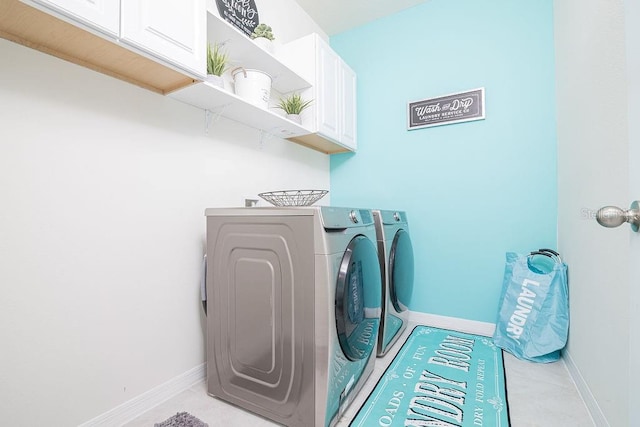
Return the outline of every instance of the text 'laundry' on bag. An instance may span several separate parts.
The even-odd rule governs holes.
[[[549,249],[541,249],[525,255],[510,252],[506,253],[506,264],[495,332],[492,339],[496,345],[521,359],[545,363],[556,361],[560,356],[560,350],[565,347],[568,335],[569,313],[567,267],[557,252]]]

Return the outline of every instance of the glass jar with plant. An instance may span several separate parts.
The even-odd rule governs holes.
[[[283,98],[280,98],[277,108],[281,109],[285,112],[288,119],[297,123],[301,123],[301,119],[300,115],[302,111],[309,107],[314,100],[304,100],[299,93],[293,93]]]
[[[210,42],[207,47],[207,81],[219,87],[224,88],[224,81],[222,76],[229,66],[229,57],[227,53],[222,51],[222,46],[214,42],[213,48]]]
[[[251,35],[251,39],[253,39],[256,44],[267,51],[273,54],[273,43],[272,43],[275,39],[271,27],[263,23],[256,27]]]

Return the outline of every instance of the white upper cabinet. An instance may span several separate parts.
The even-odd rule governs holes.
[[[279,57],[293,69],[297,71],[312,83],[312,87],[301,92],[304,99],[314,99],[310,107],[302,113],[303,126],[310,130],[311,134],[289,139],[305,144],[321,145],[323,140],[338,144],[343,150],[333,150],[333,152],[348,151],[355,151],[357,145],[356,124],[356,75],[331,47],[315,33],[286,44],[282,46],[279,52]]]
[[[207,17],[205,0],[176,1],[172,0],[123,0],[121,5],[122,11],[122,23],[120,35],[121,40],[153,55],[168,60],[177,66],[200,76],[206,75],[206,22]]]
[[[48,13],[55,15],[68,21],[76,22],[113,37],[117,37],[119,33],[120,23],[120,0],[28,0],[24,2]]]
[[[190,0],[186,1],[162,0],[23,0],[23,2],[81,28],[85,28],[96,34],[122,42],[121,46],[127,46],[134,51],[197,78],[204,78],[206,74],[206,21],[207,17],[205,0]]]

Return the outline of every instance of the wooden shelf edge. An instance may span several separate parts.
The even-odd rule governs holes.
[[[193,78],[130,50],[115,42],[107,40],[16,0],[1,0],[0,5],[0,37],[53,56],[163,95],[197,82]]]
[[[289,140],[304,146],[326,154],[336,154],[354,151],[341,145],[329,140],[318,134],[313,133],[310,134],[287,138]]]

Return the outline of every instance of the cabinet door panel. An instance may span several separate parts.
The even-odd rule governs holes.
[[[341,133],[341,143],[355,150],[357,147],[357,135],[356,131],[357,127],[356,102],[356,75],[354,71],[349,68],[346,64],[342,64],[341,70],[341,90],[343,106]]]
[[[156,1],[146,0],[125,0],[122,4],[122,20],[121,37],[122,41],[133,45],[154,55],[165,59],[177,66],[200,76],[206,75],[206,9],[204,0],[193,0],[182,2],[167,0]]]
[[[340,79],[339,72],[340,58],[327,46],[321,43],[318,50],[318,73],[316,83],[317,87],[318,105],[318,130],[329,138],[339,141],[340,137],[340,106],[339,91]]]
[[[279,56],[299,73],[313,83],[313,87],[301,93],[307,99],[314,99],[310,109],[303,113],[303,124],[313,135],[306,139],[302,137],[297,138],[305,143],[312,141],[326,141],[338,144],[341,152],[345,148],[351,151],[356,151],[357,145],[356,77],[355,73],[319,35],[314,33],[283,45],[279,51]]]
[[[113,37],[117,37],[119,32],[120,0],[31,0],[24,2],[47,12],[61,17],[73,23],[80,23]]]

